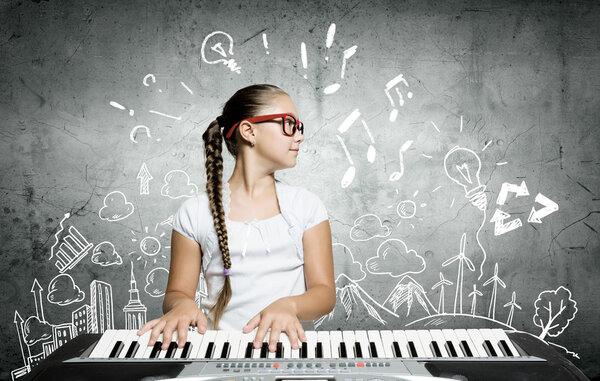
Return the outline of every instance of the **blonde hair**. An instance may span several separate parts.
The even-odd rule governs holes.
[[[209,312],[213,318],[213,329],[218,329],[219,322],[231,298],[232,293],[229,275],[229,270],[231,266],[226,223],[226,218],[223,205],[222,194],[223,161],[222,152],[222,143],[224,139],[228,150],[233,156],[237,157],[239,145],[239,132],[234,133],[229,139],[223,138],[234,124],[240,121],[257,115],[264,107],[268,106],[275,96],[288,94],[277,86],[266,84],[256,84],[238,90],[225,104],[221,114],[216,120],[212,121],[202,136],[205,146],[205,165],[207,178],[206,189],[207,195],[224,267],[225,282],[215,304]]]

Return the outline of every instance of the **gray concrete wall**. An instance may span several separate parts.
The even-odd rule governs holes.
[[[280,180],[315,191],[327,206],[333,233],[338,302],[331,318],[317,322],[320,329],[400,329],[420,326],[434,318],[445,327],[508,326],[540,336],[592,377],[598,377],[599,215],[598,8],[597,2],[421,1],[216,2],[208,1],[37,1],[3,1],[0,6],[0,179],[1,183],[0,310],[1,378],[8,378],[53,342],[60,324],[73,323],[73,312],[91,303],[93,285],[109,284],[112,290],[114,326],[124,328],[131,267],[149,320],[159,316],[169,260],[170,218],[194,187],[204,187],[202,132],[218,114],[223,103],[238,89],[253,83],[273,83],[292,95],[307,130],[296,168],[278,173]],[[58,251],[73,236],[80,237],[79,260],[70,269]],[[226,52],[230,43],[239,74],[212,48],[219,43]],[[474,266],[447,261],[459,254],[464,234],[464,253]],[[137,178],[144,163],[153,179]],[[326,38],[332,22],[336,29],[329,49]],[[447,280],[442,301],[441,275]],[[465,193],[481,184],[477,195]],[[233,159],[227,157],[226,168],[230,173]],[[306,67],[300,52],[305,43]],[[565,309],[554,317],[561,301]],[[545,308],[553,306],[553,321]]]

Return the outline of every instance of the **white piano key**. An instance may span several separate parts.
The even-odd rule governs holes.
[[[121,341],[124,345],[125,343],[126,337],[128,336],[129,332],[129,330],[122,329],[118,329],[111,341],[111,342],[104,353],[103,357],[108,359],[117,341]]]
[[[240,342],[242,335],[243,334],[239,331],[232,331],[229,335],[228,340],[230,347],[229,354],[228,358],[237,358],[240,346]]]
[[[417,330],[417,334],[421,342],[421,345],[425,353],[426,358],[427,357],[435,357],[430,347],[430,344],[432,340],[431,336],[428,330]]]
[[[445,339],[453,344],[454,349],[456,353],[457,357],[466,357],[463,353],[462,349],[460,346],[460,341],[457,337],[453,329],[442,329],[442,333]]]
[[[202,343],[204,336],[205,335],[200,333],[196,330],[192,331],[188,333],[189,336],[188,341],[190,341],[191,345],[191,347],[189,351],[188,358],[192,359],[197,357],[194,357],[198,351]]]
[[[468,346],[472,353],[473,357],[487,357],[487,355],[485,351],[484,351],[483,355],[479,353],[479,350],[469,335],[466,329],[455,329],[454,332],[460,342],[465,341],[468,345]],[[464,357],[468,357],[466,352]]]
[[[512,353],[513,358],[514,357],[519,357],[521,356],[517,349],[509,338],[504,330],[500,329],[496,328],[498,329],[491,329],[491,330],[493,334],[496,338],[499,344],[500,340],[504,340]]]
[[[491,330],[492,329],[487,329],[483,328],[485,329],[479,329],[479,333],[482,337],[485,340],[489,341],[495,352],[497,357],[506,357],[500,348],[496,338],[494,334]]]
[[[147,347],[143,354],[142,358],[150,358],[150,354],[152,353],[154,345],[152,346],[147,346]],[[155,343],[159,341],[162,342],[162,333],[161,333]]]
[[[111,344],[113,338],[117,332],[117,330],[111,330],[106,330],[102,335],[94,348],[90,354],[89,358],[102,358],[107,349]],[[112,345],[111,348],[112,350]]]
[[[356,341],[354,331],[342,331],[343,342],[344,342],[346,350],[347,356],[347,358],[351,358],[351,359],[355,358],[354,349],[354,345]]]
[[[173,357],[174,358],[181,358],[181,357],[184,347],[179,348],[179,346],[178,346]],[[194,331],[193,329],[188,329],[187,333],[186,342],[191,342],[191,338],[192,334]],[[184,344],[185,346],[185,343]]]
[[[169,338],[165,336],[163,331],[162,339],[163,345],[164,346],[166,341],[167,349],[161,349],[161,350],[158,357],[159,358],[161,359],[166,358],[166,353],[168,352],[168,348],[173,341],[177,341],[177,331],[174,331],[171,336],[171,340],[169,340]]]
[[[478,353],[479,353],[479,357],[489,357],[489,356],[484,345],[484,340],[482,336],[480,334],[479,330],[475,329],[468,329],[467,332],[473,343],[477,349]]]
[[[446,349],[445,344],[446,344],[446,340],[441,330],[437,329],[432,329],[434,330],[429,330],[429,334],[431,335],[432,341],[436,342],[437,345],[442,357],[445,358],[451,357],[451,356]],[[433,350],[432,348],[432,352],[433,354]]]
[[[320,342],[321,344],[322,349],[323,357],[327,359],[332,358],[331,351],[331,347],[329,331],[317,331],[317,342]]]
[[[317,335],[316,331],[305,331],[306,336],[307,340],[307,345],[308,353],[307,358],[311,359],[315,359],[316,357],[316,353]]]
[[[203,336],[202,341],[200,345],[196,350],[192,352],[193,356],[190,357],[197,359],[201,359],[205,358],[205,356],[208,346],[210,342],[214,342],[216,335],[218,331],[214,330],[207,330],[205,334]]]
[[[387,354],[385,352],[380,334],[380,331],[376,330],[369,330],[368,332],[367,330],[369,344],[369,348],[372,341],[375,345],[375,348],[377,352],[377,357],[371,356],[373,358],[388,358]]]
[[[360,344],[362,354],[362,358],[371,358],[369,351],[369,342],[368,338],[367,331],[363,330],[356,330],[355,333],[355,341]]]
[[[285,332],[282,332],[281,336],[280,337],[280,341],[282,342],[283,352],[283,358],[291,358],[292,349],[291,348],[291,344],[289,338]]]
[[[138,337],[138,341],[139,347],[133,358],[144,358],[145,353],[147,349],[152,347],[148,347],[148,343],[152,332],[151,330],[146,332],[142,335]]]
[[[248,333],[242,333],[241,337],[240,338],[240,345],[239,343],[237,358],[245,358],[245,355],[248,343],[252,343],[255,337],[256,331],[256,329]]]
[[[406,338],[408,342],[412,342],[414,346],[417,353],[417,357],[422,358],[429,357],[431,357],[427,355],[429,354],[425,349],[422,344],[417,330],[408,330],[404,331]],[[408,347],[407,345],[407,349],[409,349]]]
[[[395,358],[395,356],[393,347],[393,343],[395,340],[393,334],[391,330],[381,330],[380,333],[383,350],[386,358]],[[379,353],[379,348],[378,351]]]
[[[276,350],[272,352],[269,350],[268,349],[267,358],[270,359],[275,359],[276,357]],[[270,329],[267,333],[266,338],[267,343],[270,345],[270,336],[271,332]],[[281,334],[280,335],[281,337]],[[279,342],[279,339],[278,340]]]
[[[216,359],[220,358],[225,343],[228,342],[229,334],[231,332],[223,330],[218,330],[217,333],[215,337],[212,356],[211,357],[212,359]]]
[[[137,335],[137,331],[135,330],[127,330],[127,335],[125,336],[123,341],[124,345],[123,349],[118,356],[118,358],[125,358],[126,355],[129,349],[132,342],[136,342],[138,337]]]
[[[331,331],[329,335],[330,337],[330,341],[331,347],[330,345],[331,358],[340,358],[339,353],[340,343],[343,342],[343,338],[342,333],[341,331]]]
[[[406,334],[409,331],[397,330],[393,330],[392,332],[395,340],[394,341],[398,342],[401,352],[402,358],[410,358],[412,357],[408,343],[408,338]],[[415,349],[419,347],[416,342],[415,347]],[[414,335],[416,338],[416,333]],[[414,332],[416,331],[412,331],[410,332]]]

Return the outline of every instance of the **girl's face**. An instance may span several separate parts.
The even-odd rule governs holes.
[[[305,137],[298,131],[292,136],[287,136],[283,134],[282,125],[282,119],[279,118],[272,121],[268,121],[254,124],[256,126],[255,133],[256,138],[254,150],[263,157],[272,163],[274,170],[295,167],[300,145]],[[298,121],[298,116],[296,108],[290,97],[286,95],[278,95],[272,101],[270,105],[262,110],[261,115],[285,113],[292,114]]]

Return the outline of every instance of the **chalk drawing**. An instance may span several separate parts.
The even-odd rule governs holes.
[[[266,33],[262,33],[262,37],[263,45],[265,49],[266,54],[269,55],[270,53],[268,49],[268,44],[267,37]]]
[[[36,343],[47,340],[52,338],[52,325],[45,321],[40,320],[38,316],[30,316],[24,321],[23,328],[24,340],[27,346],[31,346]]]
[[[105,267],[105,266],[120,265],[122,264],[122,258],[117,252],[113,244],[107,240],[96,245],[90,258],[92,263]]]
[[[448,286],[454,284],[450,281],[445,279],[442,273],[440,271],[439,275],[440,281],[433,285],[432,289],[440,288],[440,295],[438,307],[438,313],[443,314],[444,312],[444,286]]]
[[[55,265],[58,269],[60,273],[62,273],[72,268],[87,255],[87,254],[94,244],[89,243],[85,237],[74,227],[70,226],[67,234],[63,234],[64,229],[64,221],[70,217],[70,213],[66,213],[60,223],[60,228],[54,236],[55,242],[51,248],[51,255],[49,260],[56,257]],[[59,235],[64,235],[60,239]]]
[[[522,222],[519,217],[505,223],[504,221],[512,216],[511,215],[499,209],[496,209],[490,221],[495,224],[494,227],[494,235],[497,236],[501,235],[516,229],[522,226]]]
[[[540,293],[534,304],[535,312],[533,319],[534,324],[543,329],[538,338],[544,340],[546,336],[555,337],[559,336],[567,328],[569,324],[575,317],[578,310],[576,301],[572,299],[571,291],[563,286],[559,286],[556,290],[545,290]]]
[[[149,190],[149,183],[153,178],[153,177],[150,173],[145,162],[143,162],[141,167],[138,173],[136,178],[140,181],[140,195],[149,195],[150,191]]]
[[[482,149],[481,151],[483,152],[484,151],[494,142],[492,140],[488,140],[490,141],[487,141],[485,145]]]
[[[332,246],[333,253],[333,257],[337,259],[335,263],[338,263],[345,271],[337,273],[336,280],[337,283],[338,278],[342,276],[342,275],[356,282],[358,282],[365,279],[367,274],[364,272],[363,267],[361,262],[355,260],[350,248],[343,244],[339,243],[333,243]]]
[[[35,277],[30,292],[34,294],[34,298],[36,311],[36,315],[39,319],[41,321],[45,321],[44,313],[43,308],[43,303],[41,294],[43,290],[43,289],[36,278]]]
[[[48,289],[47,300],[51,303],[63,306],[82,301],[85,297],[85,293],[76,285],[72,277],[67,274],[59,274],[50,281],[48,285]]]
[[[481,161],[478,155],[472,150],[455,146],[444,156],[444,167],[447,177],[462,187],[465,193],[465,197],[471,202],[471,204],[483,212],[483,216],[482,221],[476,233],[476,240],[483,254],[483,258],[480,267],[479,280],[483,275],[483,267],[487,257],[487,254],[480,240],[479,235],[487,219],[486,214],[488,202],[485,193],[486,186],[481,184],[480,175],[481,165]],[[450,208],[455,204],[453,198]]]
[[[440,132],[439,128],[437,126],[434,121],[430,121],[431,123],[438,133]]]
[[[127,108],[119,103],[114,101],[110,101],[109,104],[112,106],[121,110],[126,110]],[[129,111],[129,115],[132,116],[134,116],[134,110],[130,109]]]
[[[350,165],[343,175],[341,182],[341,188],[347,188],[351,184],[355,176],[356,169],[353,161],[347,148],[342,139],[338,134],[336,136],[342,146],[348,161]]]
[[[368,148],[367,155],[367,159],[369,163],[373,163],[375,160],[376,154],[376,150],[374,146],[374,139],[371,133],[369,128],[364,120],[361,120],[361,121],[366,132],[370,140],[370,144]]]
[[[90,284],[90,294],[89,325],[90,333],[102,333],[109,329],[114,329],[114,313],[112,285],[106,282],[98,280],[93,280]]]
[[[406,244],[401,239],[388,239],[379,245],[376,256],[369,258],[366,262],[367,272],[374,274],[386,274],[395,277],[401,277],[408,274],[417,274],[422,273],[426,267],[425,259],[412,249],[409,250]]]
[[[230,57],[234,55],[233,50],[233,38],[227,33],[220,31],[215,31],[206,36],[203,41],[201,48],[201,56],[203,61],[209,64],[216,64],[221,63],[230,69],[230,71],[240,74],[241,73],[241,69],[233,58]]]
[[[26,374],[31,370],[28,369],[29,365],[26,360],[31,356],[30,348],[25,341],[24,326],[24,321],[20,315],[17,310],[15,310],[14,319],[13,321],[15,325],[17,330],[17,334],[20,346],[23,362],[26,365],[22,368],[17,369],[15,373],[21,373]],[[27,349],[27,353],[25,352]]]
[[[149,272],[146,278],[146,284],[144,290],[149,296],[154,297],[160,297],[165,294],[169,271],[165,268],[161,267],[157,267]]]
[[[130,287],[129,291],[130,297],[127,305],[123,309],[125,321],[125,329],[136,330],[140,329],[146,322],[146,315],[147,307],[139,300],[139,291],[137,288],[137,283],[134,276],[133,267],[133,262],[131,262],[131,270]]]
[[[331,23],[328,29],[326,39],[326,44],[325,59],[326,63],[329,59],[328,54],[330,47],[331,47],[334,40],[334,37],[336,29],[336,25],[335,23]]]
[[[528,222],[533,223],[542,223],[541,219],[546,217],[551,214],[557,211],[559,208],[558,204],[553,201],[540,193],[538,193],[535,198],[535,202],[543,205],[543,208],[537,210],[533,206],[528,218]]]
[[[134,127],[133,127],[130,133],[130,139],[133,143],[137,144],[138,143],[137,138],[138,130],[143,130],[148,138],[152,138],[150,131],[148,127],[144,125],[138,125]],[[155,141],[160,141],[161,139],[159,138]]]
[[[193,91],[182,81],[180,81],[181,86],[185,88],[190,94],[190,95],[194,95]]]
[[[161,189],[161,195],[174,199],[185,197],[192,197],[196,195],[198,191],[197,185],[191,182],[188,174],[182,170],[172,170],[167,173],[164,178],[164,184]]]
[[[357,45],[355,45],[343,51],[343,59],[342,66],[340,74],[341,79],[344,79],[346,64],[348,59],[354,55],[357,49]],[[341,86],[339,83],[334,83],[330,85],[329,85],[324,88],[324,93],[329,95],[334,93],[338,91]]]
[[[345,133],[356,121],[361,115],[359,109],[354,109],[342,122],[338,128],[338,132],[341,134]]]
[[[476,308],[476,300],[478,296],[482,296],[483,294],[476,288],[476,284],[473,284],[473,291],[470,292],[468,296],[472,298],[471,313],[472,316],[475,316]]]
[[[441,266],[445,267],[457,261],[458,261],[458,270],[456,284],[456,291],[454,305],[454,314],[457,314],[457,305],[458,307],[458,313],[463,314],[462,313],[463,280],[464,274],[464,265],[465,263],[470,271],[476,271],[472,261],[465,256],[466,238],[466,233],[463,233],[461,237],[459,254],[443,262]]]
[[[403,219],[409,219],[414,217],[416,213],[416,204],[414,201],[410,200],[405,200],[400,202],[397,206],[396,210],[399,217]]]
[[[150,73],[151,74],[148,74],[144,77],[142,82],[144,86],[148,87],[151,85],[148,83],[148,79],[150,79],[154,85],[156,83],[156,79],[155,75]],[[162,89],[159,88],[158,90],[161,94],[162,93]]]
[[[409,149],[413,142],[412,140],[408,140],[404,143],[403,143],[399,150],[400,170],[401,171],[394,172],[390,175],[389,180],[390,181],[398,181],[403,176],[404,172],[404,159],[403,154]]]
[[[504,205],[506,202],[509,193],[515,193],[515,197],[528,196],[529,194],[525,181],[523,181],[520,185],[508,183],[506,182],[502,184],[501,189],[498,195],[496,203],[499,205]]]
[[[126,196],[122,192],[118,191],[113,191],[106,195],[104,199],[102,208],[98,212],[100,219],[109,221],[113,222],[122,220],[128,217],[133,213],[135,209],[133,204],[127,201]]]
[[[482,284],[486,286],[489,284],[493,284],[492,296],[488,312],[488,317],[495,320],[495,311],[497,295],[497,289],[498,283],[501,287],[506,288],[505,284],[498,276],[498,265],[496,262],[494,269],[494,275]]]
[[[163,245],[160,240],[169,240],[164,231],[157,235],[150,235],[148,226],[144,226],[144,230],[145,236],[140,240],[138,240],[137,235],[132,229],[131,233],[133,234],[132,242],[136,243],[139,241],[138,245],[142,255],[138,255],[137,261],[144,259],[144,269],[151,259],[154,265],[159,258],[166,259],[166,255],[158,255],[162,252]],[[162,223],[155,224],[154,233],[157,233],[158,225],[165,226]],[[137,254],[136,250],[127,254]],[[172,246],[164,246],[164,248],[169,248]]]
[[[389,120],[390,122],[394,122],[397,118],[398,112],[398,108],[396,108],[395,103],[393,98],[390,94],[390,90],[395,89],[398,96],[398,101],[399,107],[404,106],[405,101],[403,96],[399,89],[396,86],[401,83],[408,87],[409,85],[405,78],[404,79],[403,74],[400,74],[387,82],[384,91],[393,109],[390,113]],[[413,93],[409,91],[407,94],[407,98],[410,99],[413,97]]]
[[[180,121],[182,120],[182,117],[180,116],[175,116],[171,115],[161,112],[153,110],[149,110],[149,114],[150,113],[166,117],[172,119]]]
[[[301,42],[301,60],[303,68],[306,71],[307,67],[307,55],[306,46],[305,42]],[[306,80],[307,79],[307,75],[306,72],[305,73],[303,76]]]
[[[356,218],[350,232],[350,238],[354,241],[367,241],[376,237],[385,238],[391,234],[389,227],[383,225],[379,217],[374,214],[366,214]]]
[[[522,309],[516,302],[516,293],[514,290],[511,297],[511,301],[505,304],[504,307],[508,307],[510,308],[509,315],[507,321],[507,325],[512,326],[512,322],[514,315],[514,309],[517,308],[520,310]]]
[[[432,312],[437,313],[436,309],[429,300],[423,287],[411,277],[408,275],[404,275],[398,282],[388,296],[383,304],[384,306],[389,305],[394,313],[402,306],[406,306],[406,317],[410,314],[413,306],[413,302],[416,300],[423,309],[429,316]]]

